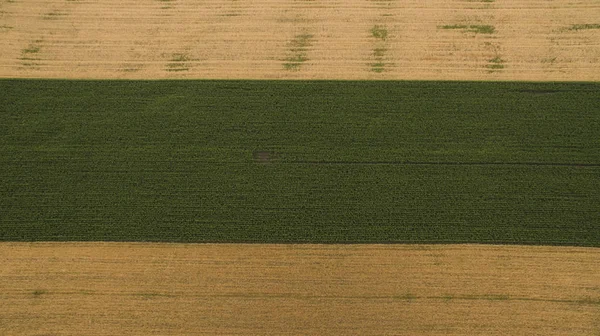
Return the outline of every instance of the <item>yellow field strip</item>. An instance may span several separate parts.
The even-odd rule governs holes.
[[[1,243],[0,248],[0,335],[253,335],[276,334],[312,335],[317,334],[352,335],[600,335],[600,249],[588,248],[458,245],[209,245],[123,243]]]
[[[0,77],[85,78],[108,78],[152,79],[169,78],[273,79],[407,79],[464,80],[563,80],[600,81],[600,3],[595,0],[564,1],[560,0],[344,0],[317,1],[311,0],[215,0],[203,1],[181,0],[48,0],[44,1],[1,1],[0,7]]]

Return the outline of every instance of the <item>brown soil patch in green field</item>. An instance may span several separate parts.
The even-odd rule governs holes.
[[[600,4],[595,0],[584,0],[572,2],[539,0],[473,1],[469,0],[347,1],[286,1],[272,0],[250,1],[216,0],[206,1],[176,0],[138,1],[134,0],[66,1],[62,0],[35,1],[4,1],[0,3],[0,77],[161,79],[166,78],[257,79],[409,79],[442,80],[561,80],[600,81]]]
[[[600,249],[586,248],[458,245],[213,245],[125,243],[1,243],[0,251],[0,335],[150,335],[233,334],[246,335],[285,334],[376,335],[598,335],[600,331]]]

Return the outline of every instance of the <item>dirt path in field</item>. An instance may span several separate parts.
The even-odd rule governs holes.
[[[108,243],[1,243],[0,251],[0,335],[206,335],[228,334],[251,335],[272,334],[405,335],[598,335],[600,331],[600,249],[584,248],[453,245],[195,245]]]
[[[146,79],[174,78],[271,79],[433,79],[456,80],[600,80],[600,3],[595,0],[564,1],[560,0],[329,0],[249,0],[245,1],[229,0],[196,1],[186,0],[106,0],[94,1],[73,0],[1,1],[0,7],[0,77],[89,78],[117,78]]]

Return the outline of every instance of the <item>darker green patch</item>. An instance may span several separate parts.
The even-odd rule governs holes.
[[[296,35],[294,39],[289,43],[290,49],[291,51],[296,52],[301,52],[306,51],[307,48],[311,46],[311,40],[314,36],[311,34],[305,34],[307,33],[303,34]]]
[[[380,48],[375,48],[373,52],[373,56],[376,58],[382,58],[384,57],[387,50],[387,49],[383,47],[378,47]]]
[[[166,71],[173,72],[189,71],[189,67],[188,63],[190,60],[187,54],[181,53],[177,53],[173,54],[171,59],[169,63],[167,63],[166,67]]]
[[[452,25],[447,25],[439,26],[440,29],[454,30],[456,29],[478,34],[491,34],[495,33],[495,27],[491,25],[469,25],[456,24]]]
[[[443,29],[451,29],[449,30],[456,29],[467,29],[470,27],[466,25],[453,24],[455,25],[448,25],[438,26],[438,28]]]
[[[160,3],[165,4],[159,8],[162,10],[166,10],[173,9],[175,4],[176,0],[154,0],[157,1]],[[168,70],[171,71],[185,71],[183,70]]]
[[[38,59],[34,59],[20,58],[21,62],[21,66],[25,67],[26,68],[36,68],[40,65],[38,62],[34,62],[39,60]]]
[[[47,20],[57,20],[67,15],[66,13],[58,11],[55,11],[44,14],[42,17],[42,19]]]
[[[132,64],[124,64],[120,69],[120,71],[128,73],[132,73],[140,71],[142,67],[142,65],[140,64],[130,63]]]
[[[301,65],[305,62],[309,60],[308,55],[308,51],[312,44],[313,34],[304,33],[295,36],[288,44],[290,56],[285,59],[283,65],[284,69],[291,71],[296,71],[300,69]]]
[[[497,56],[492,59],[489,60],[487,66],[486,64],[486,68],[488,68],[490,72],[492,72],[504,69],[505,66],[504,65],[505,62],[501,57]]]
[[[37,45],[31,45],[21,51],[23,55],[24,54],[33,54],[38,53],[41,49],[41,47]]]
[[[384,47],[378,47],[373,50],[373,56],[375,60],[375,62],[371,64],[371,70],[372,72],[381,73],[385,71],[386,64],[385,59],[385,55],[387,51],[388,50]]]
[[[550,57],[542,59],[540,63],[553,65],[557,61],[557,57],[555,55],[554,57]]]
[[[385,71],[385,66],[387,65],[383,62],[377,62],[371,64],[371,70],[372,72],[381,73]]]
[[[471,32],[479,34],[491,34],[495,33],[495,27],[491,25],[470,25],[468,29],[469,32]]]
[[[18,58],[21,62],[21,66],[27,68],[34,68],[40,65],[39,64],[40,58],[36,55],[41,51],[41,47],[37,43],[43,42],[40,40],[33,41],[28,47],[21,50],[21,56]]]
[[[589,30],[600,29],[600,24],[575,24],[566,29],[569,30],[574,31],[585,30]]]
[[[47,290],[39,289],[37,289],[33,291],[32,294],[35,297],[39,297],[48,293]]]
[[[297,54],[297,55],[290,57],[287,58],[286,61],[283,65],[285,70],[299,70],[301,65],[308,60],[308,59],[305,54]]]
[[[377,39],[386,40],[388,36],[388,31],[386,27],[382,25],[376,25],[372,27],[370,31],[372,36],[373,37]]]

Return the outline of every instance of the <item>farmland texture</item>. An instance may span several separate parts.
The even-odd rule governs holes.
[[[600,2],[593,0],[350,0],[346,1],[296,0],[123,0],[0,0],[0,335],[325,335],[600,335],[600,103],[600,65]],[[106,81],[40,80],[36,79],[102,79]],[[465,82],[425,82],[421,80],[461,80]],[[516,244],[570,246],[521,246]]]
[[[0,80],[0,241],[68,241],[91,240],[114,241],[347,243],[495,243],[600,246],[600,98],[600,85],[588,83],[358,82],[262,81],[101,81]]]
[[[277,0],[244,1],[226,0],[197,1],[185,0],[111,0],[89,1],[48,0],[44,1],[0,1],[0,77],[148,79],[154,78],[273,79],[360,79],[531,80],[600,81],[600,4],[595,0],[564,1],[560,0],[406,0],[285,1]]]
[[[0,334],[7,335],[305,335],[538,335],[543,336],[566,335],[593,336],[600,332],[600,249],[561,247],[445,246],[409,245],[219,245],[87,243],[74,244],[50,243],[26,244],[0,243],[0,300]]]

